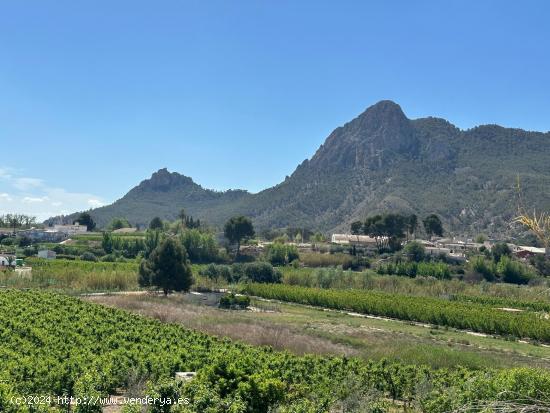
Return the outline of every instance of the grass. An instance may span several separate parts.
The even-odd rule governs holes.
[[[300,255],[300,261],[308,267],[318,267],[341,266],[347,266],[352,262],[352,257],[348,254],[339,253],[329,254],[312,253],[302,252]]]
[[[196,295],[183,295],[178,294],[165,298],[148,295],[120,295],[87,297],[91,301],[125,309],[144,315],[151,316],[163,321],[175,323],[222,337],[227,337],[256,345],[270,345],[277,349],[286,349],[298,354],[309,353],[351,355],[377,360],[385,358],[416,364],[425,364],[436,368],[443,367],[451,368],[459,365],[471,368],[493,367],[502,368],[524,366],[550,368],[550,350],[546,347],[497,338],[477,336],[450,329],[432,329],[396,320],[387,320],[351,316],[337,311],[326,311],[295,304],[277,303],[254,299],[251,304],[258,311],[236,311],[222,310],[203,304],[209,302]]]

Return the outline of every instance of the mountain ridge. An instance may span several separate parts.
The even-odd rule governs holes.
[[[525,200],[540,208],[550,209],[550,133],[534,132],[488,124],[462,130],[445,119],[433,117],[408,119],[398,104],[385,100],[372,105],[352,120],[333,130],[311,158],[306,159],[281,183],[256,193],[240,190],[216,191],[204,188],[189,177],[161,168],[111,205],[91,210],[92,215],[99,225],[106,225],[113,217],[124,216],[135,224],[145,225],[154,216],[172,220],[183,207],[191,214],[217,227],[233,214],[250,215],[258,228],[300,226],[322,231],[345,230],[353,219],[364,219],[368,214],[392,210],[418,214],[437,213],[442,216],[448,230],[457,234],[494,233],[501,232],[516,211],[514,186],[518,175],[522,177]]]

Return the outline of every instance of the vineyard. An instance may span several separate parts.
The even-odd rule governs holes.
[[[550,313],[550,303],[544,301],[524,300],[506,297],[497,297],[473,295],[464,295],[460,294],[451,297],[453,300],[465,302],[472,302],[494,306],[507,307]]]
[[[470,330],[483,333],[534,339],[544,342],[550,342],[550,321],[542,314],[531,312],[508,312],[498,308],[491,307],[483,303],[481,299],[468,301],[450,300],[428,297],[418,297],[361,290],[333,290],[270,284],[249,284],[243,289],[246,293],[260,297],[342,310],[353,311],[361,313],[394,318],[402,320],[413,321]],[[504,298],[501,302],[507,302]],[[500,301],[495,298],[495,302]]]
[[[281,412],[326,412],[338,406],[345,411],[384,411],[405,408],[428,412],[442,412],[474,404],[478,405],[495,401],[521,403],[526,400],[550,403],[550,373],[533,369],[489,370],[437,370],[383,361],[375,363],[336,357],[296,356],[286,352],[276,352],[267,347],[255,347],[215,338],[171,324],[167,324],[49,292],[7,290],[0,293],[0,405],[0,411],[10,413],[62,411],[62,407],[45,405],[29,407],[12,403],[12,396],[45,395],[60,395],[87,398],[112,394],[119,388],[127,388],[138,378],[148,381],[147,394],[169,397],[184,395],[190,404],[173,408],[152,405],[151,412],[265,412],[278,406]],[[184,384],[172,380],[176,371],[197,371],[197,378]],[[82,404],[73,408],[78,413],[100,411],[99,406]]]

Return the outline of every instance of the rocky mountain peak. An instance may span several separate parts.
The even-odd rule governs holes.
[[[396,155],[408,155],[416,153],[418,145],[411,122],[405,115],[399,105],[389,100],[383,100],[369,107],[360,115],[342,127],[336,129],[327,139],[312,159],[312,165],[319,164],[324,168],[341,167],[348,168],[379,168],[391,161]]]
[[[367,108],[358,118],[365,122],[376,124],[386,124],[399,123],[408,120],[401,108],[398,104],[390,100],[382,100]]]
[[[162,168],[152,174],[151,178],[145,180],[141,182],[138,188],[142,190],[149,190],[162,192],[171,190],[171,189],[183,186],[198,186],[190,177],[174,172],[169,172],[167,168]]]

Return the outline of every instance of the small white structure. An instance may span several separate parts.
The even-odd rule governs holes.
[[[438,257],[441,255],[451,258],[457,261],[466,261],[466,255],[462,252],[454,252],[448,248],[440,247],[426,246],[425,251],[427,255]]]
[[[54,231],[71,235],[78,234],[82,234],[87,232],[87,226],[83,225],[80,225],[77,221],[75,224],[71,225],[54,225],[53,229]]]
[[[331,239],[331,243],[342,245],[376,245],[376,238],[365,235],[341,234],[332,234]]]
[[[195,377],[197,373],[195,372],[176,372],[175,375],[175,380],[181,382],[186,382],[191,380]]]
[[[15,267],[16,265],[16,257],[11,255],[0,255],[0,267],[9,267],[7,266]]]
[[[426,254],[429,255],[434,256],[438,256],[442,254],[447,255],[451,254],[451,250],[449,248],[439,247],[426,246],[425,249]]]
[[[38,252],[38,256],[39,258],[50,259],[56,259],[56,252],[51,250],[42,250]]]
[[[453,253],[464,253],[467,251],[478,251],[485,246],[484,244],[467,241],[457,240],[442,239],[435,241],[436,245],[440,247],[447,248]]]

